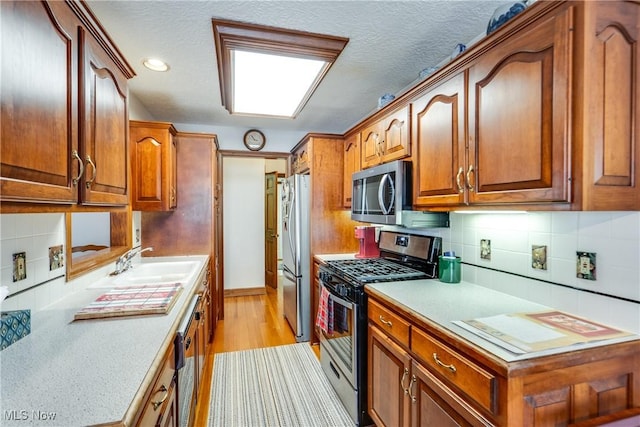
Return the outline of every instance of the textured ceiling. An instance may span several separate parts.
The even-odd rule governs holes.
[[[385,93],[398,93],[417,80],[420,70],[437,64],[449,56],[457,43],[467,43],[483,33],[495,8],[506,2],[486,0],[466,1],[259,1],[90,1],[89,5],[137,74],[129,83],[130,91],[142,104],[155,120],[212,128],[223,127],[245,129],[256,127],[268,132],[296,135],[303,135],[309,132],[342,133],[376,109],[378,97]],[[222,107],[211,23],[213,17],[346,37],[350,39],[345,49],[296,120],[233,117]],[[146,70],[141,64],[142,59],[151,56],[159,57],[170,63],[169,73],[156,73]],[[242,148],[241,141],[221,141],[221,147],[229,149]],[[287,141],[288,148],[298,141]]]

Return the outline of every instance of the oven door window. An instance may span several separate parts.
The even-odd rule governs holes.
[[[335,356],[339,358],[341,364],[351,372],[353,371],[354,350],[353,345],[353,341],[355,334],[354,323],[355,317],[354,308],[354,304],[344,300],[328,292],[327,300],[323,303],[321,296],[319,311],[324,310],[327,320],[322,327],[317,325],[317,329],[322,336],[323,340]]]

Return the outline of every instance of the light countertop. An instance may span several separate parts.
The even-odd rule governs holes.
[[[366,289],[380,293],[404,309],[437,325],[507,362],[522,360],[552,354],[639,339],[638,334],[624,337],[588,343],[583,343],[565,347],[523,354],[513,353],[451,322],[468,320],[504,314],[537,312],[551,310],[552,308],[480,286],[465,282],[454,284],[443,283],[436,279],[366,284]]]
[[[176,303],[166,315],[151,315],[119,318],[73,321],[76,312],[109,289],[87,289],[79,291],[43,310],[32,313],[32,324],[38,322],[39,327],[34,329],[31,334],[0,352],[0,399],[1,405],[0,426],[83,426],[104,423],[117,423],[132,417],[132,403],[140,398],[153,379],[155,370],[169,345],[173,345],[174,333],[197,287],[199,277],[208,262],[208,255],[177,257],[145,257],[142,262],[175,261],[198,261],[201,265],[200,272],[185,283]]]

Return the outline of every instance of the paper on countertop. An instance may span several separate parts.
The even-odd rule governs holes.
[[[610,339],[631,335],[631,333],[606,326],[569,314],[553,310],[536,313],[517,313],[505,314],[461,321],[453,321],[453,323],[479,336],[516,354],[520,354],[568,346],[601,340]]]

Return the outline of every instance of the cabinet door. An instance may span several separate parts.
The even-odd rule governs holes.
[[[480,57],[469,69],[469,137],[468,186],[470,203],[569,202],[570,141],[569,130],[571,107],[572,9],[570,8],[552,16],[543,18],[524,31],[507,39]]]
[[[1,93],[0,196],[3,201],[34,201],[72,203],[77,203],[77,187],[72,179],[78,175],[80,162],[73,154],[77,149],[77,43],[76,32],[79,21],[64,2],[50,2],[1,1],[0,6],[0,18],[2,59],[0,93]]]
[[[146,122],[130,121],[132,186],[132,209],[144,211],[166,211],[176,207],[176,197],[177,171],[175,130],[170,123],[156,122]]]
[[[381,144],[382,136],[380,130],[380,124],[377,122],[360,131],[361,149],[361,166],[363,169],[369,167],[379,164],[381,161]]]
[[[584,173],[582,193],[583,201],[580,207],[585,210],[640,210],[640,192],[637,187],[640,182],[640,109],[637,104],[640,99],[640,53],[638,43],[640,36],[640,6],[635,2],[585,2],[585,25],[582,34],[584,50],[581,55],[585,75],[584,84],[576,85],[579,94],[585,101],[582,111],[583,117],[580,130],[584,147],[582,151]]]
[[[411,153],[410,149],[409,122],[409,108],[405,107],[393,113],[385,118],[382,123],[382,139],[381,143],[382,147],[382,151],[383,163],[408,157]]]
[[[360,134],[353,134],[344,141],[344,166],[343,189],[343,206],[350,209],[352,201],[352,174],[360,170]]]
[[[429,427],[433,426],[444,427],[475,426],[491,426],[490,422],[479,414],[451,390],[441,382],[424,367],[414,361],[411,368],[411,378],[409,389],[411,402],[411,427]]]
[[[411,360],[407,352],[376,328],[370,325],[368,339],[368,408],[369,414],[378,427],[409,427],[410,401],[408,394],[408,388],[410,381],[410,364]]]
[[[111,205],[128,205],[128,168],[127,164],[128,154],[128,121],[126,80],[117,67],[93,37],[88,32],[80,30],[81,60],[81,110],[80,144],[83,149],[81,154],[85,162],[85,182],[81,188],[82,204]]]
[[[415,146],[414,191],[414,203],[419,206],[456,205],[465,202],[465,191],[464,175],[466,171],[465,92],[465,74],[460,73],[429,91],[412,104],[412,133]]]

